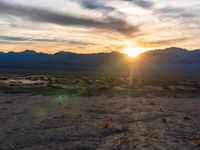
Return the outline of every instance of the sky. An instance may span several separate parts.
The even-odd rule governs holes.
[[[26,0],[0,0],[0,51],[8,52],[9,51],[21,51],[26,49],[30,49],[42,52],[53,53],[60,51],[69,51],[79,53],[92,53],[116,51],[121,51],[124,49],[132,47],[135,49],[142,49],[146,50],[164,48],[172,46],[186,48],[191,50],[200,48],[200,0],[41,0],[34,0],[30,1]]]

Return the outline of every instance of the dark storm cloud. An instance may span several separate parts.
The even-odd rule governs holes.
[[[138,26],[134,26],[129,24],[123,20],[115,18],[110,17],[104,20],[100,21],[84,18],[80,18],[60,13],[42,9],[36,8],[20,5],[7,3],[0,1],[0,15],[7,15],[19,17],[26,19],[28,19],[34,22],[49,23],[65,26],[71,26],[69,25],[88,27],[92,28],[103,29],[109,31],[116,31],[128,36],[132,35],[134,32],[138,31]]]
[[[151,8],[154,4],[155,3],[148,1],[150,0],[125,0],[131,2],[132,2],[137,5],[144,8]]]

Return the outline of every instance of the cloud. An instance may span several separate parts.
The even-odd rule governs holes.
[[[22,5],[12,4],[0,1],[0,15],[8,15],[12,16],[19,17],[30,20],[34,22],[46,23],[50,23],[65,26],[81,26],[83,27],[101,29],[109,31],[113,31],[118,32],[127,36],[129,36],[138,31],[138,26],[131,25],[126,22],[126,21],[116,18],[109,17],[103,20],[99,21],[87,18],[80,18],[61,13],[57,12],[49,11],[51,10],[42,9],[31,7],[24,6]]]
[[[25,41],[30,40],[28,38],[20,37],[4,36],[0,36],[0,40],[3,41]]]
[[[0,36],[0,39],[1,43],[16,42],[49,42],[60,43],[64,43],[74,45],[86,45],[84,46],[91,45],[99,45],[91,42],[82,41],[78,40],[67,40],[59,39],[53,38],[55,39],[38,38],[30,38],[26,37],[14,36]]]
[[[149,0],[125,0],[131,2],[132,2],[137,5],[143,8],[150,8],[155,4]]]
[[[75,0],[77,1],[84,7],[88,9],[95,10],[99,10],[110,11],[114,11],[115,9],[115,8],[110,6],[106,6],[105,3],[101,2],[103,1],[92,0],[94,1],[88,0]]]
[[[103,16],[109,18],[113,18],[113,16],[115,16],[119,19],[117,20],[121,20],[118,18],[122,18],[122,20],[127,17],[126,14],[125,14],[121,12],[111,5],[107,5],[109,4],[102,0],[92,0],[94,1],[88,0],[72,0],[78,2],[81,6],[87,9],[96,11],[100,12]]]
[[[164,7],[164,8],[157,10],[156,13],[163,15],[165,15],[165,17],[170,17],[175,18],[179,17],[188,18],[192,18],[197,16],[197,12],[196,14],[193,10],[184,9],[184,8],[168,7]]]
[[[109,5],[110,6],[105,5],[108,4],[102,1],[104,0],[99,1],[101,0],[75,0],[73,1],[78,1],[80,4],[86,8],[90,9],[99,10],[99,9],[103,10],[112,11],[116,10],[115,8]],[[154,4],[155,3],[148,0],[123,0],[126,1],[136,4],[134,5],[137,5],[143,8],[151,8]],[[117,0],[112,0],[115,1],[119,1]]]
[[[175,39],[171,39],[157,40],[139,40],[139,43],[144,46],[153,47],[166,46],[180,44],[178,43],[186,41],[189,39],[187,38],[173,38]]]

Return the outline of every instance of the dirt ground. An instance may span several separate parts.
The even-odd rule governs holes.
[[[167,85],[162,82],[153,81],[147,84],[144,80],[136,81],[141,84],[130,85],[120,84],[119,81],[111,87],[106,88],[108,81],[98,84],[101,80],[96,81],[95,87],[85,88],[76,86],[76,90],[70,88],[76,83],[58,82],[58,78],[53,82],[55,78],[50,81],[40,77],[36,80],[29,77],[25,79],[24,77],[8,77],[2,76],[0,81],[0,150],[84,150],[134,150],[193,150],[200,149],[200,85],[200,81],[167,81]],[[99,91],[92,95],[88,91]]]

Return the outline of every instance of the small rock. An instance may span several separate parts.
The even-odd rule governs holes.
[[[159,111],[164,112],[162,108],[159,109],[161,110]]]
[[[11,101],[6,101],[2,103],[6,104],[11,104],[13,102]]]
[[[185,117],[182,119],[187,120],[191,120],[191,118],[189,117]]]
[[[167,120],[166,119],[162,119],[163,124],[164,123],[167,123]]]
[[[152,105],[152,106],[156,104],[153,102],[151,102],[150,105]]]

